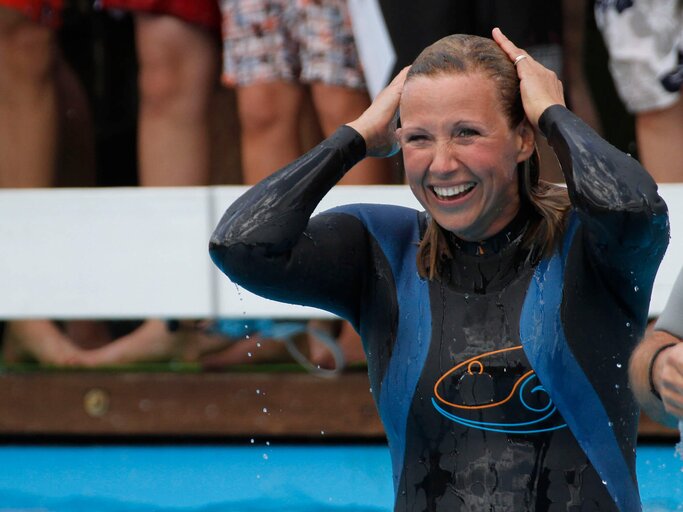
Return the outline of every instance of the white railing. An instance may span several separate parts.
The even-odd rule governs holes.
[[[209,235],[229,204],[244,191],[244,187],[223,186],[188,188],[110,188],[0,190],[0,319],[43,317],[58,318],[133,318],[286,317],[293,318],[326,317],[330,314],[318,310],[269,301],[239,289],[217,270],[209,259],[207,248]],[[683,261],[683,184],[661,185],[660,190],[670,208],[672,241],[656,279],[650,313],[655,317],[663,307]],[[407,186],[335,187],[321,203],[319,211],[341,204],[363,202],[398,204],[420,208]]]

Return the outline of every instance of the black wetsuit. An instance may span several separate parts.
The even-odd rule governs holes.
[[[564,107],[552,106],[542,116],[541,125],[564,168],[573,206],[561,247],[551,256],[534,265],[519,241],[534,211],[527,205],[501,233],[479,244],[450,239],[453,260],[442,280],[427,281],[417,276],[416,249],[426,224],[425,212],[384,205],[350,205],[309,218],[321,198],[366,153],[363,139],[346,126],[305,155],[249,190],[228,209],[211,239],[211,257],[235,283],[271,299],[316,306],[348,319],[361,334],[368,360],[372,391],[388,437],[393,466],[397,511],[640,510],[635,471],[635,450],[638,410],[627,382],[628,357],[645,327],[652,282],[668,241],[668,217],[653,181],[636,161],[609,145]]]

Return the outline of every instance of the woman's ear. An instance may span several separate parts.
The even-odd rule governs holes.
[[[535,132],[529,121],[525,118],[517,127],[516,129],[519,142],[519,149],[517,159],[518,163],[526,160],[530,157],[534,150],[535,144]]]

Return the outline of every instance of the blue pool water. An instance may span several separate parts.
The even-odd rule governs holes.
[[[245,447],[227,446],[150,447],[116,446],[95,447],[11,446],[0,447],[0,512],[262,512],[271,511],[300,512],[387,512],[391,509],[392,495],[389,454],[385,446],[276,446],[258,442]],[[638,473],[645,510],[653,512],[683,511],[683,462],[674,456],[674,446],[643,446],[638,451]]]

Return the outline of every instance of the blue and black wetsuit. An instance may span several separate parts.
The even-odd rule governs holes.
[[[322,197],[366,153],[363,139],[350,127],[343,127],[313,150],[249,190],[228,209],[211,238],[211,257],[235,283],[271,299],[320,307],[349,320],[361,334],[367,355],[373,395],[386,431],[392,458],[397,511],[539,511],[640,510],[635,471],[635,447],[639,411],[628,385],[627,370],[629,356],[645,327],[652,282],[668,241],[668,213],[653,181],[635,160],[611,147],[564,107],[552,106],[541,117],[541,126],[564,167],[572,205],[562,243],[551,257],[534,263],[519,242],[535,212],[527,204],[505,230],[480,244],[450,238],[453,257],[440,280],[428,281],[417,276],[416,251],[427,221],[425,212],[383,205],[349,205],[309,218]]]

